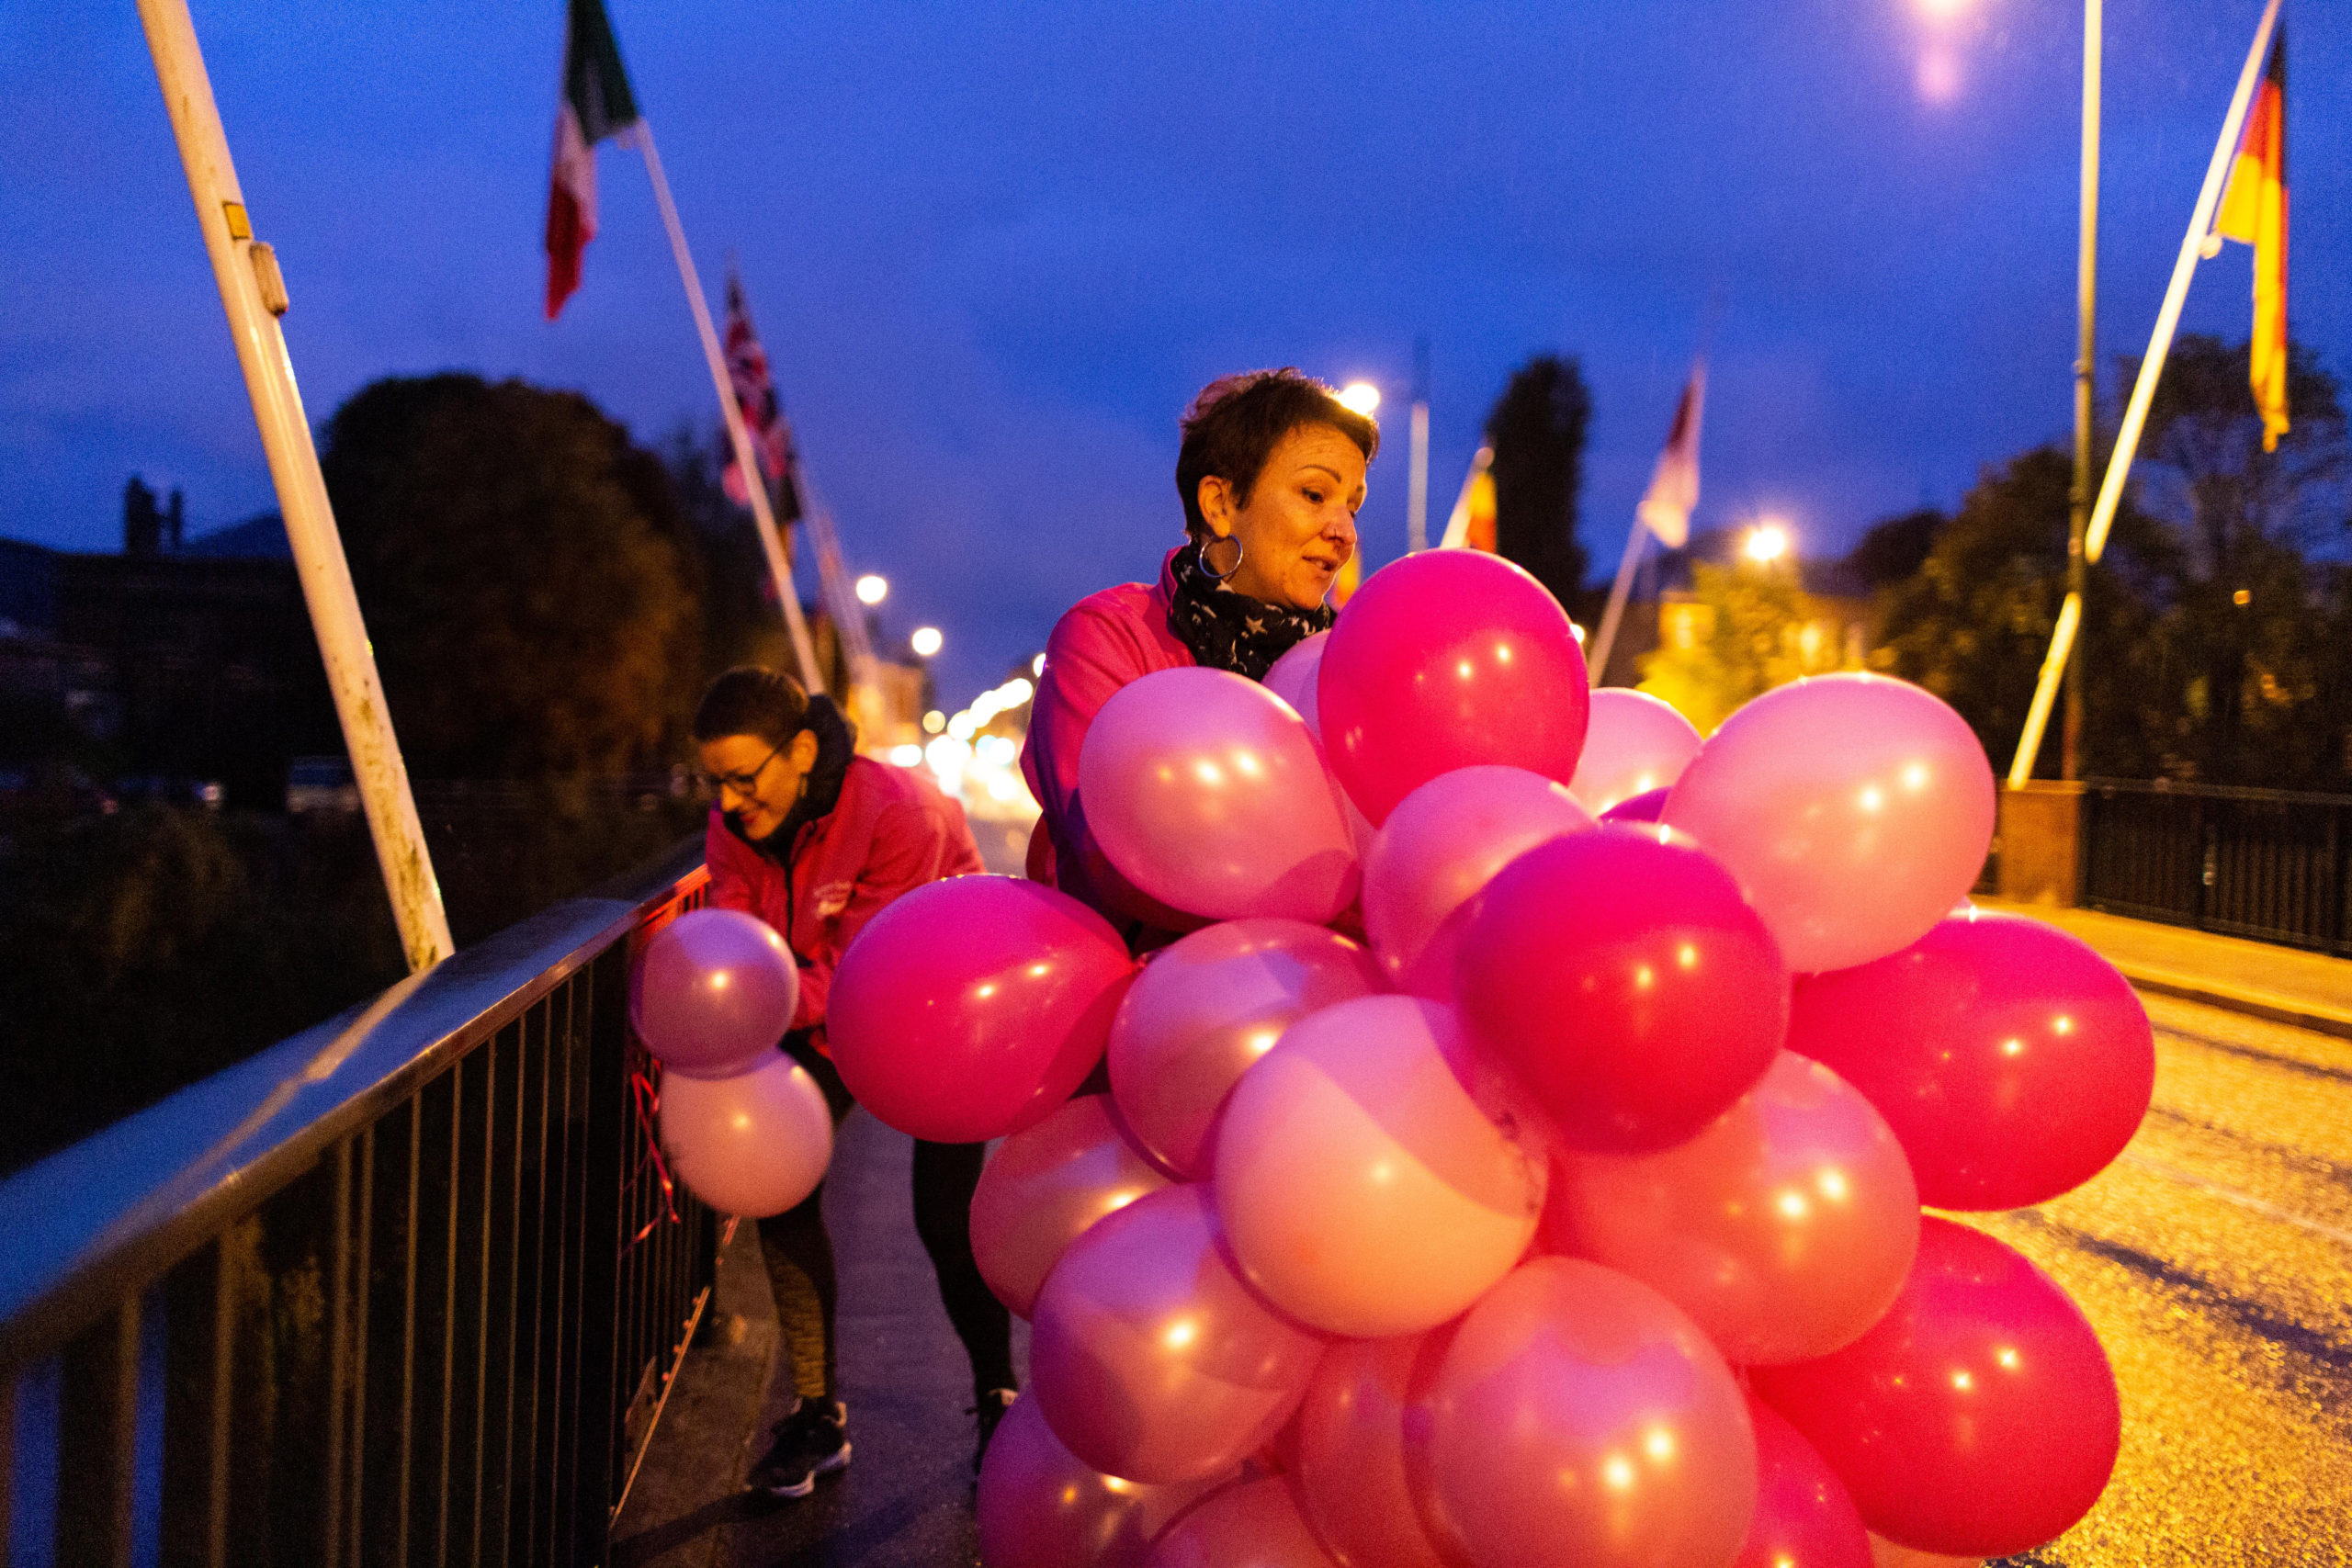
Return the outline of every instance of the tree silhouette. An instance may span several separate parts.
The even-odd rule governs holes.
[[[1577,535],[1583,454],[1591,411],[1590,398],[1575,358],[1546,355],[1535,357],[1514,373],[1488,416],[1485,432],[1493,452],[1497,552],[1534,574],[1564,605],[1574,610],[1587,574],[1589,559]]]

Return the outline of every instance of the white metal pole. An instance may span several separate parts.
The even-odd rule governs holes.
[[[1429,403],[1418,398],[1410,409],[1408,511],[1408,553],[1419,553],[1428,548],[1427,524],[1430,415]]]
[[[1645,524],[1636,519],[1630,533],[1602,621],[1588,659],[1589,683],[1596,688],[1600,685],[1620,625],[1641,548],[1649,530]]]
[[[634,138],[646,164],[662,216],[718,400],[735,458],[749,498],[760,542],[777,591],[805,686],[812,694],[826,690],[769,500],[766,480],[759,468],[702,288],[662,166],[649,121],[641,118],[625,133]]]
[[[137,0],[141,15],[254,411],[300,581],[408,964],[414,973],[453,953],[454,943],[279,322],[287,303],[274,252],[254,239],[186,0]]]
[[[2086,562],[2096,563],[2103,549],[2185,302],[2186,295],[2234,153],[2277,18],[2280,0],[2268,0],[2229,108],[2129,403],[2086,533],[2084,554]],[[2047,720],[2082,615],[2081,595],[2070,592],[2063,605],[2008,778],[2013,788],[2030,781]]]

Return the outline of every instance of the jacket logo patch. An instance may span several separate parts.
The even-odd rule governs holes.
[[[844,909],[854,892],[854,883],[844,881],[821,886],[812,893],[813,912],[820,919],[830,919],[839,916]]]

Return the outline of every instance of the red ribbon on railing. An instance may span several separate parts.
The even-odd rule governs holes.
[[[661,1188],[667,1219],[672,1224],[681,1223],[673,1202],[674,1186],[660,1148],[657,1119],[660,1107],[660,1089],[643,1071],[631,1069],[630,1082],[639,1124],[645,1137],[646,1153],[632,1174],[632,1180],[643,1173],[649,1160],[657,1174]],[[646,1239],[662,1222],[664,1215],[656,1213],[628,1243],[631,1247]]]

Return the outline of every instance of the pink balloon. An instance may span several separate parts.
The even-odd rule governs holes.
[[[1113,1478],[1084,1466],[1054,1435],[1033,1396],[1023,1396],[1010,1408],[988,1446],[978,1485],[977,1512],[981,1560],[986,1568],[1143,1568],[1154,1540],[1182,1510],[1229,1478],[1152,1487]]]
[[[2092,1327],[2061,1289],[2004,1243],[1950,1221],[1929,1216],[1924,1223],[1917,1262],[1892,1310],[1855,1344],[1819,1360],[1753,1371],[1756,1391],[1804,1434],[1847,1484],[1868,1527],[1903,1545],[1933,1552],[1991,1557],[2023,1551],[2059,1536],[2091,1508],[2106,1484],[2120,1446],[2120,1404],[2112,1373]]]
[[[1605,825],[1544,843],[1516,859],[1488,884],[1464,932],[1457,974],[1463,1016],[1473,1036],[1499,1056],[1553,1118],[1559,1136],[1577,1148],[1627,1152],[1662,1147],[1692,1136],[1758,1081],[1783,1042],[1789,980],[1771,939],[1725,872],[1688,840],[1664,829]]]
[[[1701,748],[1701,737],[1693,726],[1669,704],[1645,693],[1623,688],[1601,688],[1591,692],[1589,726],[1570,790],[1588,809],[1598,815],[1632,797],[1673,784]]]
[[[1324,630],[1305,638],[1275,660],[1261,683],[1289,704],[1319,739],[1320,730],[1317,686],[1323,654],[1331,634]]]
[[[724,1079],[663,1075],[658,1120],[661,1141],[671,1173],[707,1204],[722,1213],[755,1218],[780,1213],[801,1203],[822,1179],[832,1152],[832,1118],[823,1092],[808,1072],[772,1046],[764,1061]]]
[[[1589,676],[1566,615],[1535,578],[1500,557],[1468,549],[1411,555],[1374,573],[1349,603],[1329,636],[1317,682],[1320,716],[1333,773],[1370,821],[1378,827],[1411,791],[1445,772],[1483,763],[1519,766],[1565,784],[1574,775],[1587,725]]]
[[[1440,1546],[1476,1564],[1520,1568],[1724,1568],[1747,1535],[1758,1490],[1756,1444],[1738,1384],[1697,1325],[1650,1288],[1583,1259],[1544,1258],[1524,1264],[1463,1318],[1407,1428],[1429,1473],[1424,1519]]]
[[[1877,1105],[1908,1151],[1925,1203],[1946,1209],[2004,1210],[2043,1202],[2087,1180],[2120,1153],[2140,1126],[2152,1099],[2154,1061],[2152,1027],[2138,997],[2113,966],[2077,938],[2037,919],[1973,909],[1944,919],[1914,945],[1873,963],[1800,981],[1792,1008],[1790,1046],[1833,1066]]]
[[[1416,1368],[1425,1383],[1444,1342],[1441,1336],[1336,1342],[1325,1353],[1306,1391],[1294,1428],[1298,1436],[1294,1480],[1301,1512],[1340,1568],[1448,1568],[1421,1525],[1404,1451],[1405,1408],[1417,1391]]]
[[[1982,747],[1963,719],[1933,695],[1906,682],[1862,672],[1804,679],[1765,693],[1736,710],[1706,742],[1675,786],[1661,820],[1690,834],[1731,872],[1770,929],[1792,971],[1807,973],[1846,968],[1885,955],[1918,940],[1973,885],[1984,865],[1996,818],[1993,777]]]
[[[1672,793],[1670,788],[1660,788],[1643,793],[1622,800],[1600,814],[1600,821],[1640,823],[1655,823],[1659,820],[1667,801]]]
[[[1150,956],[1122,1003],[1109,1033],[1108,1062],[1113,1097],[1139,1146],[1170,1171],[1184,1178],[1206,1175],[1204,1139],[1231,1087],[1295,1021],[1318,1009],[1382,990],[1381,976],[1370,954],[1356,943],[1325,928],[1277,918],[1223,922],[1187,936]]]
[[[1751,1393],[1746,1403],[1758,1442],[1758,1499],[1747,1540],[1730,1568],[1872,1568],[1872,1547],[1860,1517],[1842,1482],[1804,1438],[1784,1419]]]
[[[987,1284],[1010,1311],[1026,1319],[1051,1268],[1069,1244],[1102,1216],[1168,1185],[1168,1179],[1128,1144],[1104,1095],[1089,1095],[1071,1100],[1035,1124],[1009,1137],[989,1156],[969,1205],[973,1256]]]
[[[1225,1262],[1216,1243],[1209,1194],[1195,1185],[1156,1191],[1100,1221],[1072,1243],[1054,1269],[1035,1303],[1030,1348],[1034,1394],[1057,1434],[1085,1464],[1127,1480],[1154,1483],[1202,1479],[1229,1469],[1262,1449],[1292,1415],[1325,1341],[1280,1317],[1253,1295]]]
[[[1423,1332],[1459,1314],[1513,1267],[1532,1239],[1542,1211],[1547,1172],[1543,1151],[1525,1149],[1488,1120],[1456,1080],[1446,1058],[1459,1032],[1451,1009],[1419,998],[1385,996],[1344,1002],[1301,1020],[1233,1089],[1216,1134],[1215,1194],[1227,1247],[1244,1277],[1275,1306],[1308,1325],[1332,1334],[1369,1337]]]
[[[1333,1568],[1332,1560],[1320,1547],[1302,1518],[1286,1479],[1278,1476],[1238,1482],[1208,1496],[1175,1522],[1155,1543],[1148,1568]]]
[[[1356,852],[1339,794],[1325,767],[1320,746],[1297,716],[1264,687],[1230,671],[1185,666],[1149,673],[1122,687],[1104,703],[1087,733],[1080,760],[1080,798],[1088,826],[1116,869],[1144,892],[1179,909],[1216,919],[1280,915],[1320,925],[1353,903],[1359,880]]]
[[[1109,1026],[1135,968],[1123,943],[1103,918],[1073,898],[1041,885],[1012,877],[972,875],[930,883],[899,897],[869,921],[842,958],[829,998],[828,1036],[833,1060],[851,1093],[883,1122],[919,1138],[944,1143],[980,1142],[1032,1126],[1065,1101],[1101,1058]]]
[[[1642,1280],[1690,1314],[1730,1360],[1744,1363],[1787,1362],[1823,1356],[1860,1337],[1890,1306],[1910,1269],[1919,1229],[1918,1196],[1900,1144],[1871,1102],[1822,1065],[1783,1051],[1755,1089],[1694,1138],[1667,1150],[1634,1156],[1563,1154],[1545,1233],[1550,1243]]]
[[[1471,900],[1501,868],[1538,842],[1590,827],[1593,818],[1563,785],[1521,768],[1475,765],[1441,775],[1408,794],[1377,832],[1364,863],[1363,908],[1365,930],[1387,976],[1400,988],[1438,1000],[1453,1000],[1456,950]]]
[[[798,1000],[798,970],[786,942],[765,923],[746,912],[702,908],[679,916],[652,934],[637,962],[631,993],[631,1018],[638,1035],[671,1073],[717,1078],[750,1069],[775,1046],[790,1026]]]

